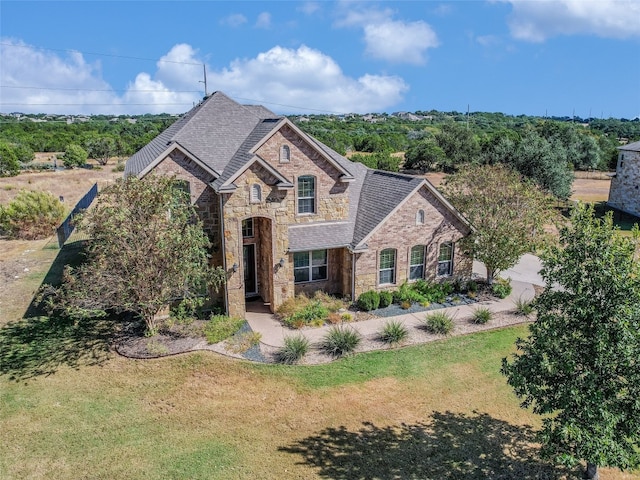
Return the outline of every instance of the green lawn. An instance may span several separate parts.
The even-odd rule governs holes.
[[[104,351],[108,328],[95,324],[98,333],[77,324],[48,325],[46,318],[36,318],[33,326],[16,324],[0,329],[0,478],[180,479],[421,478],[562,478],[562,471],[538,460],[531,426],[538,426],[538,419],[518,407],[518,403],[498,371],[501,358],[509,353],[517,336],[527,334],[523,326],[450,339],[422,346],[357,355],[327,365],[288,367],[250,364],[204,352],[156,360],[134,361]],[[634,478],[613,471],[604,478]]]

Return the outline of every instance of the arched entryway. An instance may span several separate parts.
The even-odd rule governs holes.
[[[257,301],[269,305],[273,304],[273,237],[272,220],[267,217],[254,216],[242,220],[242,236],[243,240],[242,251],[242,282],[245,299],[248,307]]]

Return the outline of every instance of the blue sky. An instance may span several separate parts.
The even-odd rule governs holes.
[[[202,64],[206,65],[209,92],[220,90],[244,103],[261,103],[277,113],[359,113],[427,110],[454,111],[482,111],[532,115],[633,118],[640,115],[640,0],[509,0],[358,2],[232,1],[138,1],[0,1],[0,112],[112,114],[183,113],[204,95]]]

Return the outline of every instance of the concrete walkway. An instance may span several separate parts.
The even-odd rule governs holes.
[[[253,311],[247,311],[246,318],[253,331],[261,333],[261,343],[274,347],[281,347],[284,343],[284,338],[299,333],[303,335],[312,343],[318,342],[332,326],[314,327],[309,327],[298,330],[288,328],[282,325],[273,314],[269,312],[268,307],[257,300],[247,306]],[[496,313],[514,310],[515,302],[520,299],[528,301],[534,298],[535,292],[532,282],[516,280],[512,276],[512,294],[505,299],[480,302],[470,305],[464,305],[443,309],[455,319],[471,318],[473,311],[480,306],[485,307]],[[403,322],[407,327],[420,326],[427,312],[406,313],[395,317],[376,318],[364,321],[355,322],[348,324],[365,337],[377,334],[388,321],[394,320]]]

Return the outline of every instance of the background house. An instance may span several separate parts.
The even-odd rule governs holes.
[[[618,161],[615,174],[612,179],[609,194],[608,204],[612,207],[631,214],[640,217],[640,140],[623,146],[618,147],[619,152]]]
[[[188,189],[212,243],[212,262],[225,268],[229,277],[221,298],[229,315],[244,315],[247,297],[259,296],[274,310],[288,298],[298,293],[320,290],[353,298],[370,289],[390,289],[419,278],[436,279],[471,275],[472,262],[460,249],[457,242],[471,231],[470,225],[426,179],[369,169],[361,164],[351,162],[320,142],[304,133],[285,117],[278,116],[261,106],[239,104],[219,91],[208,97],[130,158],[126,165],[125,174],[143,177],[149,174],[173,175]]]

